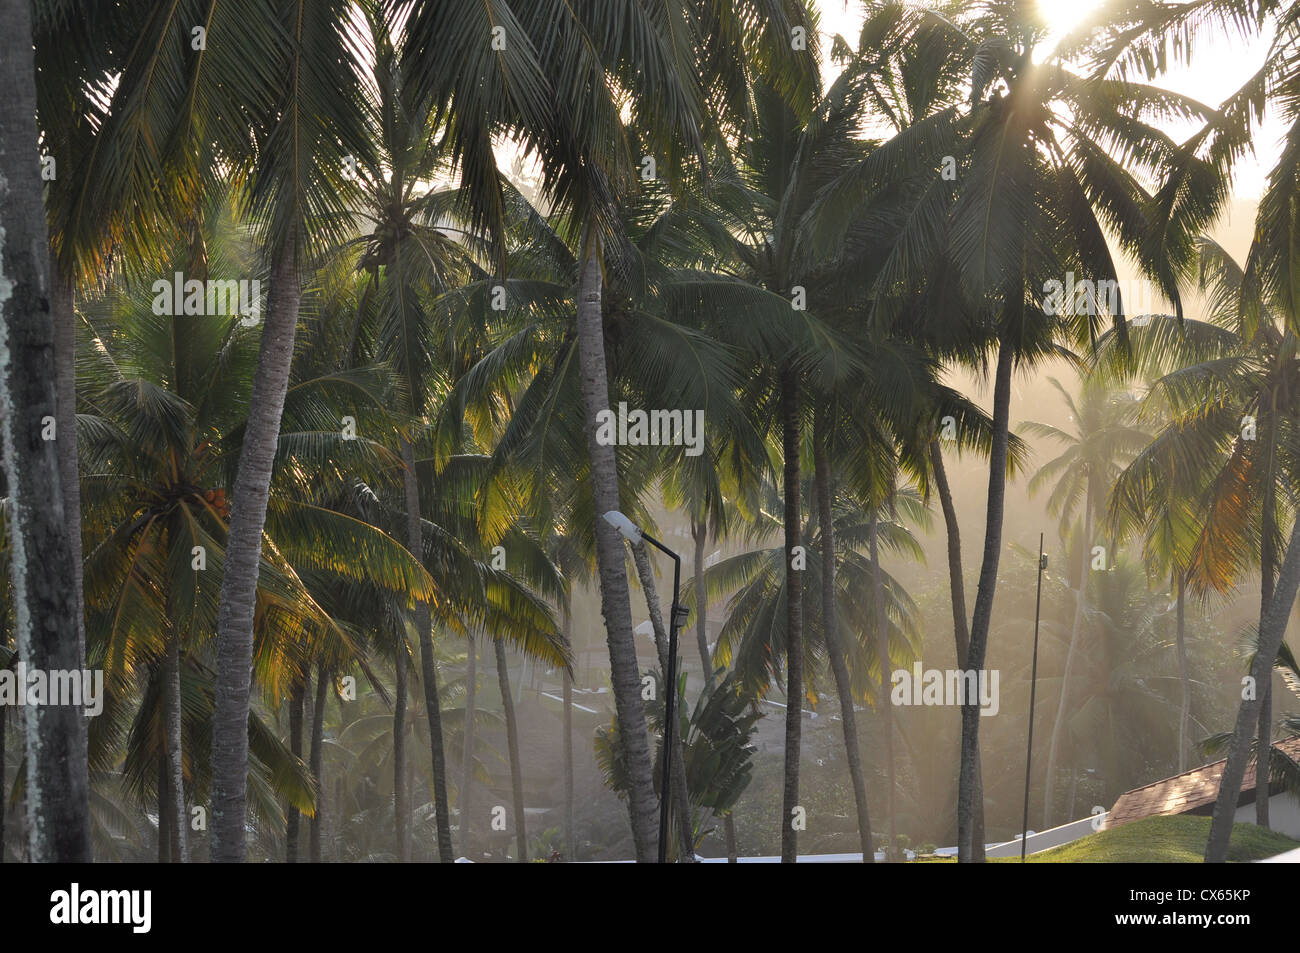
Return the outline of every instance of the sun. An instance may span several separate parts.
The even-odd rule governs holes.
[[[1081,22],[1101,4],[1104,0],[1036,0],[1038,10],[1053,34],[1064,34]]]

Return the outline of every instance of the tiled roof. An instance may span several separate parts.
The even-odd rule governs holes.
[[[1212,805],[1217,798],[1221,778],[1226,760],[1220,760],[1183,773],[1124,793],[1116,801],[1108,815],[1104,826],[1108,829],[1150,816],[1190,813]],[[1273,743],[1274,747],[1281,750],[1294,760],[1300,761],[1300,737]],[[1247,765],[1242,785],[1242,793],[1250,792],[1252,801],[1255,784],[1255,767],[1253,762]]]

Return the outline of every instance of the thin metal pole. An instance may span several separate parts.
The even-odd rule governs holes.
[[[1043,572],[1047,564],[1047,559],[1043,551],[1043,534],[1040,532],[1040,545],[1038,565],[1035,617],[1033,657],[1031,679],[1031,694],[1029,710],[1028,741],[1027,746],[1024,803],[1021,843],[1021,863],[1025,861],[1026,852],[1030,789],[1030,777],[1032,753],[1033,725],[1036,690],[1036,679],[1038,652],[1039,618],[1041,602],[1041,588]]]

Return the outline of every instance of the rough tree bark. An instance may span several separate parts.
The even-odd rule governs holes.
[[[841,719],[847,760],[854,793],[863,863],[874,863],[874,850],[865,782],[858,739],[852,687],[837,622],[835,587],[836,583],[836,560],[833,515],[833,480],[825,422],[820,414],[814,419],[814,474],[821,543],[822,614],[828,660],[834,677],[841,713]]]
[[[797,372],[788,365],[781,373],[781,401],[784,467],[783,478],[787,618],[786,623],[786,709],[781,853],[782,863],[795,863],[797,859],[797,832],[794,826],[796,810],[799,806],[799,767],[803,692],[802,587],[802,570],[793,567],[796,547],[801,550],[800,473],[801,430],[799,414],[799,382]]]
[[[523,790],[522,767],[519,752],[518,727],[509,678],[504,643],[498,638],[493,639],[498,681],[505,716],[510,764],[514,815],[518,856],[517,863],[528,863],[525,803]]]
[[[596,415],[609,407],[602,306],[601,242],[595,228],[589,228],[585,237],[578,291],[577,338],[595,520],[595,529],[602,609],[610,657],[610,675],[619,727],[619,737],[629,781],[628,807],[637,862],[654,862],[657,836],[657,811],[647,727],[640,696],[641,682],[631,624],[631,604],[621,537],[600,515],[621,508],[614,446],[598,442]]]
[[[212,862],[244,862],[246,857],[248,741],[254,617],[261,550],[273,466],[288,383],[301,296],[301,279],[293,232],[277,252],[271,274],[260,352],[249,402],[245,433],[231,498],[231,511],[218,615],[214,712],[212,740]]]
[[[77,572],[68,528],[76,516],[66,512],[56,443],[76,435],[55,431],[53,440],[44,439],[47,421],[57,419],[55,340],[48,280],[48,243],[40,177],[30,3],[25,0],[1,0],[0,19],[6,26],[0,41],[0,151],[0,413],[3,425],[4,460],[11,506],[10,555],[18,655],[32,670],[82,670],[77,594],[69,584]],[[40,705],[28,711],[25,718],[28,831],[31,860],[38,862],[85,862],[91,859],[86,717],[80,705]]]

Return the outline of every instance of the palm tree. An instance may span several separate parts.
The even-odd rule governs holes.
[[[1083,379],[1080,400],[1076,400],[1055,377],[1048,380],[1063,400],[1075,427],[1072,433],[1048,424],[1031,421],[1021,424],[1020,431],[1059,442],[1065,447],[1060,454],[1040,467],[1027,486],[1032,495],[1054,480],[1047,504],[1049,513],[1060,520],[1059,530],[1063,541],[1072,536],[1078,541],[1078,552],[1073,558],[1078,568],[1075,605],[1056,715],[1053,723],[1047,765],[1043,828],[1051,827],[1057,753],[1070,703],[1071,680],[1081,626],[1084,619],[1094,529],[1107,494],[1125,465],[1147,444],[1147,434],[1135,424],[1140,405],[1129,393],[1111,390],[1095,380]],[[1114,560],[1115,554],[1106,552],[1105,559]],[[1081,522],[1073,526],[1077,514]]]
[[[82,671],[77,592],[54,581],[76,578],[69,523],[64,513],[57,441],[41,437],[58,405],[55,382],[58,372],[52,357],[54,330],[44,292],[48,268],[40,252],[48,247],[39,168],[37,162],[36,96],[30,3],[12,2],[0,7],[8,31],[3,55],[5,86],[10,92],[0,110],[0,138],[15,146],[0,153],[0,226],[6,235],[0,258],[6,365],[0,377],[0,401],[4,408],[4,454],[10,510],[11,569],[17,613],[16,640],[20,657],[36,670]],[[26,757],[31,858],[42,862],[85,862],[91,859],[85,717],[78,705],[42,706],[26,714],[30,724]]]

